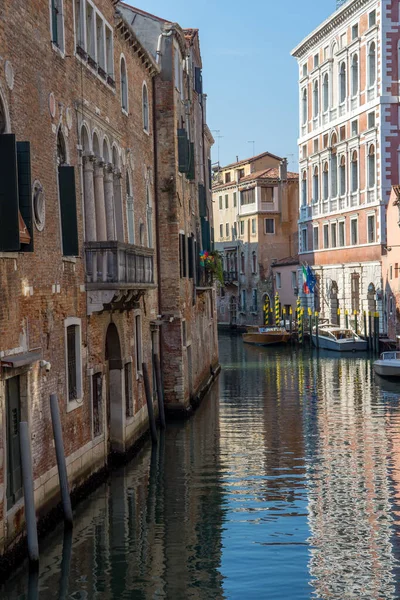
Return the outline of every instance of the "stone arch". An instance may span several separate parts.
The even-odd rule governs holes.
[[[125,415],[123,397],[124,399],[124,383],[122,357],[120,337],[115,323],[110,323],[107,329],[105,339],[105,359],[107,366],[107,430],[110,450],[124,451],[124,439]]]
[[[66,142],[64,135],[62,131],[62,126],[60,125],[57,132],[56,142],[57,148],[57,166],[67,165],[68,163],[67,147]]]
[[[113,142],[112,149],[112,163],[115,169],[119,169],[120,168],[120,164],[119,151],[117,145],[114,143]]]
[[[338,139],[338,136],[336,128],[335,128],[331,130],[329,134],[329,145],[330,147],[334,147],[337,143]]]
[[[0,134],[5,134],[11,132],[11,126],[8,107],[5,96],[0,86]]]
[[[97,158],[100,158],[102,156],[101,154],[99,138],[99,135],[96,129],[93,131],[92,144],[93,152]]]
[[[109,141],[107,136],[104,136],[103,141],[102,153],[103,159],[105,163],[111,163],[111,154]]]
[[[80,137],[80,143],[82,147],[82,151],[85,152],[90,152],[91,150],[90,137],[90,132],[89,128],[85,122],[83,122],[81,126]]]

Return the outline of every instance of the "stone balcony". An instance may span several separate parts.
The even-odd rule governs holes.
[[[85,242],[86,288],[89,297],[88,308],[88,314],[101,311],[109,308],[130,309],[147,290],[155,288],[154,275],[154,249],[141,247],[116,241]]]

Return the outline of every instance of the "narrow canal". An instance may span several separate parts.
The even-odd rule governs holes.
[[[39,579],[30,578],[24,564],[0,590],[0,599],[171,599],[301,599],[306,598],[341,599],[400,599],[400,386],[376,382],[367,357],[342,358],[281,348],[272,349],[244,347],[239,337],[224,335],[220,338],[221,377],[190,422],[169,425],[165,437],[155,453],[148,443],[128,466],[113,474],[112,478],[76,509],[73,540],[64,539],[61,526],[42,543]]]

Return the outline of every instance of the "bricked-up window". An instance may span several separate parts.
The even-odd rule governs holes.
[[[121,59],[120,68],[121,95],[121,106],[124,111],[128,113],[128,86],[126,66],[125,58],[122,55]]]
[[[253,188],[248,190],[244,190],[240,192],[240,197],[241,205],[247,205],[255,203],[255,188]]]
[[[135,330],[136,352],[136,367],[137,373],[141,373],[142,371],[143,354],[142,343],[142,331],[141,316],[137,315],[135,318]]]
[[[351,273],[351,298],[352,314],[355,311],[359,312],[360,308],[360,275],[357,273]]]
[[[65,320],[65,339],[66,367],[66,377],[67,397],[68,403],[79,402],[81,401],[83,395],[82,382],[82,369],[81,346],[81,323],[80,319],[74,318],[69,318]]]
[[[63,4],[63,0],[50,0],[51,4],[51,17],[52,39],[52,43],[56,46],[63,52],[64,50],[64,27]]]
[[[179,241],[180,263],[180,277],[182,278],[187,277],[187,271],[186,250],[186,236],[183,234],[179,234]]]
[[[95,373],[92,377],[92,399],[93,421],[93,436],[96,437],[101,435],[103,429],[102,424],[102,382],[103,380],[102,373]]]
[[[368,243],[375,243],[376,239],[375,214],[370,214],[372,215],[368,215],[367,219],[368,237]]]
[[[146,132],[150,131],[149,130],[149,107],[148,96],[148,92],[146,84],[143,84],[143,102],[142,100],[143,105],[142,110],[143,108],[143,127]]]
[[[133,363],[129,362],[124,365],[124,371],[125,393],[125,413],[127,418],[132,417],[134,413],[133,400],[133,394],[132,371],[132,364]]]

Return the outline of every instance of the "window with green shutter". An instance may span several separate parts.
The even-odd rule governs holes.
[[[179,172],[184,173],[188,173],[190,164],[190,153],[189,142],[186,131],[184,128],[177,130],[178,144],[178,152]]]
[[[64,256],[78,256],[79,252],[76,199],[75,178],[74,167],[62,165],[58,169],[59,192],[60,202],[62,236],[62,247]]]
[[[188,170],[187,177],[190,181],[195,179],[195,160],[194,143],[190,141],[189,164],[189,168]]]
[[[31,167],[30,146],[30,142],[17,142],[17,156],[18,178],[18,187],[19,209],[23,221],[23,225],[26,229],[24,237],[20,227],[20,235],[21,251],[28,252],[33,252],[33,225],[32,202]]]

